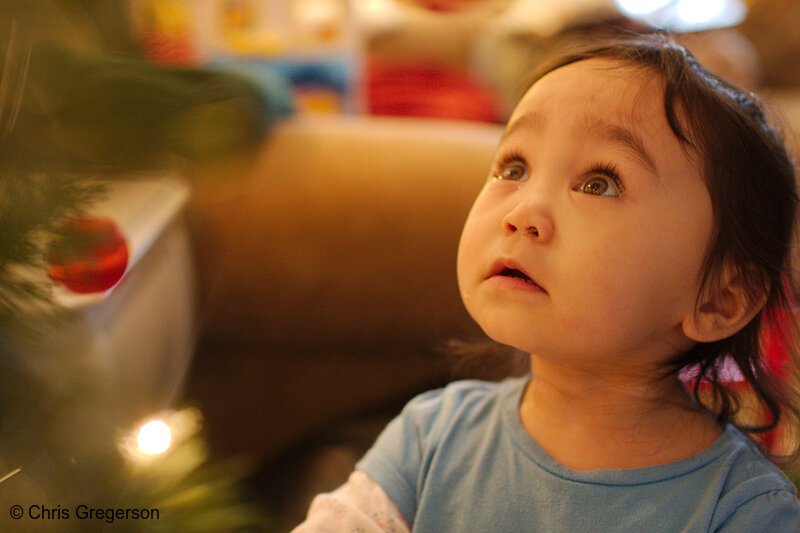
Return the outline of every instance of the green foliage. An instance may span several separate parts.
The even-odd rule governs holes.
[[[36,361],[12,342],[14,335],[28,332],[25,318],[33,310],[57,330],[66,312],[52,302],[52,284],[46,275],[48,248],[65,219],[87,212],[106,192],[99,179],[120,178],[134,171],[172,167],[176,157],[185,159],[209,157],[247,146],[261,139],[276,118],[289,112],[289,87],[279,79],[249,79],[243,75],[201,68],[183,68],[152,64],[137,56],[117,29],[127,27],[127,21],[112,18],[97,31],[86,14],[112,13],[122,18],[128,11],[112,3],[89,0],[26,0],[0,3],[0,532],[35,527],[37,531],[167,531],[172,532],[265,531],[268,524],[261,510],[248,502],[238,483],[249,469],[241,461],[210,465],[203,438],[195,432],[176,441],[169,453],[144,461],[125,462],[117,445],[115,433],[130,423],[131,409],[110,400],[101,377],[57,351]],[[26,503],[53,507],[89,504],[107,508],[159,508],[162,517],[157,522],[130,520],[116,522],[63,520],[9,522],[9,506]],[[101,44],[117,43],[114,52]]]
[[[19,472],[0,483],[0,531],[56,531],[60,533],[83,532],[175,533],[274,532],[268,515],[243,488],[243,480],[253,470],[248,462],[236,457],[216,462],[211,459],[201,428],[201,415],[192,408],[154,413],[154,417],[167,423],[172,431],[172,444],[165,453],[154,455],[143,454],[136,444],[137,424],[131,420],[130,407],[117,405],[108,394],[97,390],[97,380],[82,376],[62,375],[67,387],[59,394],[21,359],[14,361],[18,356],[0,351],[0,434],[0,477],[19,468]],[[81,520],[75,516],[79,504],[95,509],[157,510],[159,519]],[[8,510],[13,505],[69,509],[69,519],[45,521],[26,518],[16,521],[9,520]]]
[[[290,111],[284,102],[289,92],[288,84],[276,76],[254,80],[237,73],[211,69],[157,65],[136,57],[89,50],[78,50],[61,43],[35,41],[28,44],[27,54],[11,66],[7,77],[28,88],[8,117],[14,116],[14,129],[0,145],[0,164],[22,164],[34,166],[44,163],[62,168],[79,165],[85,168],[143,170],[162,167],[175,157],[195,159],[218,155],[249,146],[261,139],[275,119]],[[9,107],[17,101],[15,90],[9,90],[5,99]],[[5,124],[0,113],[0,129]]]
[[[125,492],[119,501],[127,507],[160,509],[160,520],[156,523],[141,522],[142,531],[198,533],[228,531],[269,531],[269,521],[261,509],[249,501],[238,484],[250,471],[249,465],[241,460],[230,460],[217,464],[207,464],[208,454],[205,443],[200,436],[195,435],[177,444],[163,456],[154,457],[152,461],[139,465],[130,478]]]

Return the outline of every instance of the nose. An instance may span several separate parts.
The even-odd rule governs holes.
[[[506,235],[511,235],[522,231],[521,235],[529,237],[537,242],[541,243],[548,242],[552,237],[554,229],[553,223],[551,215],[547,212],[547,208],[537,202],[520,202],[509,211],[503,219],[503,230]]]

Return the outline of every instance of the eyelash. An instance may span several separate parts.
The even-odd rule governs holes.
[[[496,178],[500,179],[500,174],[510,163],[514,162],[518,162],[522,164],[527,167],[524,162],[524,159],[520,153],[516,151],[510,151],[504,155],[502,159],[496,164],[492,171],[491,175]]]
[[[620,194],[624,193],[625,187],[614,164],[598,162],[591,165],[584,176],[600,175],[609,179],[614,185]],[[500,175],[505,168],[512,162],[518,162],[525,166],[524,158],[517,151],[511,151],[503,156],[503,158],[497,163],[492,172],[492,176],[501,180]],[[580,182],[585,184],[585,181]]]
[[[608,163],[595,163],[590,168],[587,174],[589,175],[598,174],[608,178],[612,181],[620,194],[624,193],[625,187],[614,164]]]

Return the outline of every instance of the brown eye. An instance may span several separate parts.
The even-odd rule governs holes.
[[[609,189],[609,185],[607,179],[603,178],[596,177],[590,179],[585,182],[581,188],[582,191],[588,194],[597,195],[603,195]]]
[[[512,161],[503,165],[499,173],[494,177],[497,179],[512,181],[524,181],[528,178],[525,166],[521,161]]]

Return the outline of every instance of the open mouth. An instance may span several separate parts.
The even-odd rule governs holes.
[[[529,276],[526,272],[521,269],[521,265],[514,260],[509,258],[501,258],[496,261],[489,270],[489,274],[488,279],[494,279],[501,282],[509,288],[513,288],[520,289],[526,287],[536,291],[546,293],[546,290]]]
[[[511,268],[505,268],[497,275],[519,279],[528,283],[532,285],[537,285],[525,273],[519,270]]]
[[[517,280],[523,282],[532,289],[536,289],[537,291],[546,292],[546,291],[523,271],[513,267],[517,265],[510,265],[507,261],[503,261],[503,263],[497,265],[494,276],[511,280]]]

